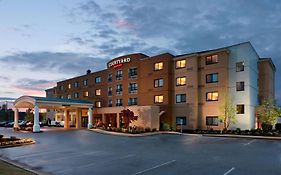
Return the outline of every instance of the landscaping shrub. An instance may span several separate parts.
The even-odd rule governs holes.
[[[145,132],[151,132],[151,128],[147,127],[145,128]]]
[[[241,134],[241,129],[240,128],[236,128],[236,132],[235,130],[236,134]]]
[[[276,123],[275,125],[275,129],[279,131],[281,131],[281,123]]]
[[[156,132],[157,130],[158,129],[154,128],[153,127],[152,132]]]
[[[0,140],[5,136],[0,134]]]
[[[262,130],[266,132],[271,131],[273,127],[271,124],[262,123]]]
[[[164,123],[163,126],[162,130],[163,129],[165,131],[169,131],[170,129],[170,125],[166,123]]]

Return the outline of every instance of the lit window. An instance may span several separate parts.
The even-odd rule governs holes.
[[[87,91],[84,92],[84,97],[88,97],[89,96],[89,92]]]
[[[68,84],[68,89],[71,89],[71,84]]]
[[[163,79],[155,79],[154,82],[154,87],[163,87],[164,82]]]
[[[129,106],[136,105],[137,105],[137,98],[129,98],[128,103]]]
[[[154,70],[162,70],[163,68],[163,62],[157,62],[159,63],[155,63],[154,66]]]
[[[83,83],[84,86],[87,86],[88,84],[88,80],[84,80]]]
[[[244,71],[244,62],[237,62],[236,65],[236,72],[239,72]]]
[[[218,96],[219,96],[218,92],[209,92],[207,93],[206,94],[206,101],[218,101]]]
[[[182,60],[180,60],[176,61],[176,66],[177,70],[179,68],[185,68],[186,66],[186,60],[184,59]]]
[[[207,56],[206,59],[206,65],[218,63],[218,55],[209,55],[211,56]]]
[[[176,103],[182,103],[186,102],[186,94],[176,94]]]
[[[116,80],[122,80],[122,76],[123,72],[122,70],[118,70],[116,73]]]
[[[186,117],[176,117],[176,125],[186,125]]]
[[[154,96],[154,103],[163,103],[164,98],[163,95],[158,95]]]
[[[100,76],[95,78],[95,82],[96,84],[101,83],[101,77]]]
[[[67,98],[70,99],[71,99],[71,95],[68,95]]]
[[[206,83],[214,83],[218,82],[218,73],[214,73],[212,74],[207,74],[206,77]]]
[[[123,104],[123,100],[121,99],[116,99],[116,106],[122,106]]]
[[[101,94],[101,89],[96,89],[95,91],[95,95],[98,96],[102,95]]]
[[[101,108],[101,101],[96,101],[95,104],[96,109],[97,108]]]
[[[239,104],[236,106],[237,112],[237,114],[244,114],[245,112],[245,108],[244,104]]]
[[[179,86],[186,85],[186,77],[180,77],[176,78],[176,85]]]
[[[207,116],[206,119],[206,125],[209,126],[218,126],[218,116]]]
[[[128,86],[129,93],[137,93],[138,87],[137,88],[137,83],[129,83],[129,88]]]
[[[244,91],[244,82],[236,82],[236,91]]]
[[[130,68],[129,71],[129,78],[136,78],[137,76],[137,68]]]

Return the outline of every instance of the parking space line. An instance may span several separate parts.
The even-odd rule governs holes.
[[[173,160],[166,162],[155,166],[144,170],[138,172],[131,175],[136,175],[144,173],[158,168],[164,166],[171,164],[175,162],[176,162],[176,160]]]
[[[257,140],[254,140],[256,139],[252,140],[249,142],[242,145],[246,146],[249,145],[255,141]]]
[[[227,175],[233,171],[234,169],[235,171],[235,167],[232,167],[232,168],[228,170],[228,171],[223,174],[223,175]]]
[[[62,151],[51,151],[45,152],[47,151],[30,154],[28,154],[12,157],[16,159],[21,158],[31,157],[43,155],[48,154],[57,153],[70,152],[74,150],[64,150]]]

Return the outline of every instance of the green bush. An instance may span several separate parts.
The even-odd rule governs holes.
[[[236,128],[236,132],[235,130],[236,134],[240,134],[241,133],[241,129],[240,128]]]
[[[151,128],[147,127],[145,128],[145,132],[151,132]]]
[[[163,126],[162,130],[163,129],[165,131],[170,131],[170,125],[166,123],[164,123]]]
[[[157,130],[158,129],[154,128],[153,127],[152,132],[156,132]]]

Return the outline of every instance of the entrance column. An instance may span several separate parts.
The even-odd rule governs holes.
[[[14,110],[14,128],[19,128],[18,119],[19,121],[19,113],[17,112],[19,112],[17,108],[12,109]]]
[[[116,120],[117,122],[117,128],[120,128],[120,113],[118,111]]]
[[[70,121],[70,117],[69,112],[66,108],[64,111],[64,128],[67,129],[70,127],[69,123]]]
[[[39,108],[37,104],[35,104],[34,109],[34,119],[33,132],[40,132],[39,117]]]
[[[102,123],[105,124],[106,124],[106,117],[104,113],[102,113]]]
[[[91,129],[92,127],[92,107],[89,107],[88,112],[88,129]]]
[[[76,112],[76,118],[75,119],[76,123],[76,127],[78,130],[81,126],[81,118],[80,111],[77,107]]]

